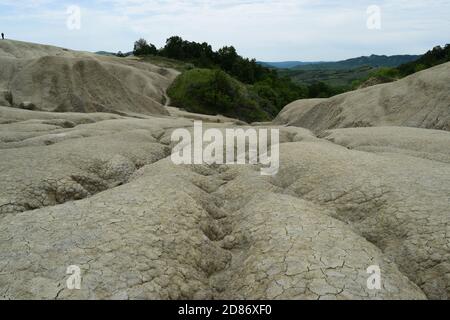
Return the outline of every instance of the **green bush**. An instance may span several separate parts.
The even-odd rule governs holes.
[[[171,97],[173,105],[187,110],[191,112],[213,115],[220,114],[226,116],[240,119],[248,122],[263,121],[271,120],[272,115],[265,110],[269,102],[260,97],[247,86],[234,79],[222,70],[216,69],[193,69],[185,72],[176,79],[168,91],[168,95]]]

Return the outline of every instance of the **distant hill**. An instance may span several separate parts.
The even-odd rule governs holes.
[[[450,44],[443,46],[437,46],[423,55],[418,59],[414,61],[403,64],[397,67],[386,67],[375,69],[375,71],[370,72],[368,76],[357,81],[358,82],[353,83],[359,87],[364,87],[375,84],[380,83],[392,82],[418,72],[450,61]]]
[[[369,56],[365,56],[334,62],[327,62],[316,64],[298,65],[292,69],[299,70],[335,70],[352,69],[362,67],[369,66],[373,68],[388,67],[396,67],[400,65],[414,61],[420,58],[420,55],[397,55],[393,56],[377,55],[373,55]]]
[[[336,70],[351,69],[369,66],[373,68],[386,67],[394,67],[417,60],[422,56],[418,55],[396,55],[392,56],[380,55],[372,55],[370,56],[365,56],[334,62],[305,62],[297,61],[275,62],[258,62],[262,65],[269,67],[281,69],[310,70]]]
[[[362,79],[367,79],[371,73],[379,69],[368,66],[359,67],[350,69],[314,69],[310,70],[296,69],[281,69],[278,71],[281,76],[286,76],[299,85],[306,85],[308,86],[317,83],[322,82],[330,86],[343,88],[351,86],[352,82]]]
[[[279,69],[280,75],[288,77],[297,84],[308,86],[317,83],[323,83],[329,86],[340,88],[345,91],[351,89],[354,82],[369,78],[371,74],[382,68],[394,68],[409,63],[413,63],[423,56],[416,55],[398,55],[394,56],[376,55],[372,55],[349,59],[341,61],[333,62],[306,63],[289,68]]]
[[[295,61],[275,62],[263,62],[259,61],[258,63],[263,66],[270,68],[282,69],[286,69],[295,68],[293,67],[308,65],[324,63],[322,62],[309,62]]]

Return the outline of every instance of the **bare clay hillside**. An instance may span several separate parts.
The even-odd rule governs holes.
[[[303,100],[296,101],[285,107],[274,122],[278,124],[286,124],[308,128],[317,131],[336,128],[386,126],[402,126],[446,130],[450,130],[450,63],[446,63],[410,76],[401,80],[391,83],[378,85],[343,94],[327,99]]]
[[[126,113],[159,114],[168,114],[166,110],[162,105],[164,98],[164,92],[177,75],[176,71],[159,67],[129,59],[102,56],[89,53],[73,51],[55,47],[6,40],[0,42],[0,101],[5,105],[30,109],[61,112],[103,112]]]

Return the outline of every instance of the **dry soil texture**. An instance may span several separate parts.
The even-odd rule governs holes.
[[[0,107],[0,299],[411,299],[448,299],[450,294],[450,132],[410,127],[449,129],[449,64],[431,69],[393,84],[377,86],[327,100],[305,101],[288,106],[276,122],[307,127],[254,124],[255,129],[268,128],[280,130],[280,170],[276,176],[262,176],[258,165],[174,165],[170,158],[172,147],[171,134],[176,127],[192,130],[193,120],[203,120],[206,127],[223,129],[249,126],[233,119],[196,115],[158,104],[174,72],[132,60],[100,57],[50,47],[12,42],[0,42],[0,87],[11,93],[14,103]],[[68,290],[66,269],[73,264],[81,267],[81,290]],[[367,268],[376,265],[381,269],[381,290],[369,290]],[[15,104],[27,100],[41,111],[23,110]],[[330,129],[363,123],[371,124],[365,128]],[[114,113],[88,113],[101,110]]]

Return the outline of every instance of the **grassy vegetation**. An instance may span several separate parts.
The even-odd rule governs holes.
[[[343,62],[359,66],[350,70],[343,67],[331,70],[328,65],[320,70],[303,70],[293,69],[280,71],[260,65],[255,60],[241,57],[233,46],[226,46],[215,52],[209,44],[186,41],[179,37],[170,37],[163,48],[159,49],[142,39],[135,42],[134,55],[149,63],[178,70],[182,73],[176,80],[168,91],[173,105],[194,112],[213,115],[220,114],[249,122],[270,120],[276,116],[284,106],[295,100],[307,98],[326,98],[355,89],[371,78],[379,82],[388,82],[429,67],[450,60],[450,46],[435,48],[417,61],[408,63],[395,68],[379,68],[372,65],[361,66],[368,59],[376,64],[393,57],[376,56],[353,59]],[[411,56],[399,56],[398,59],[411,59]]]
[[[279,75],[277,71],[259,65],[255,59],[249,59],[241,57],[232,46],[226,46],[214,52],[208,43],[199,43],[186,41],[179,37],[172,37],[167,40],[165,47],[157,49],[152,45],[141,39],[136,42],[134,48],[134,54],[143,60],[159,66],[173,68],[183,73],[175,82],[168,92],[173,105],[181,107],[189,111],[210,114],[215,114],[219,113],[225,116],[234,117],[247,121],[266,121],[275,117],[284,106],[291,102],[308,96],[307,88],[295,84],[291,79]]]
[[[249,122],[270,120],[273,116],[270,110],[266,110],[268,102],[256,94],[251,87],[245,85],[221,70],[217,69],[194,69],[185,72],[177,78],[168,91],[168,93],[172,100],[172,104],[192,112],[206,114],[215,115],[219,114],[243,120]]]

